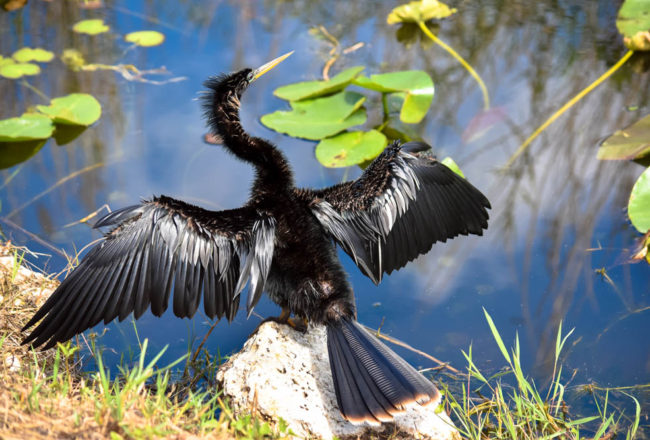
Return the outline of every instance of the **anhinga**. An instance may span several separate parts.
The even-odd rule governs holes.
[[[94,227],[113,226],[104,239],[91,250],[23,329],[42,321],[23,342],[48,348],[104,321],[122,320],[132,313],[137,320],[149,306],[156,317],[164,313],[172,296],[174,314],[180,317],[193,317],[202,299],[206,316],[233,319],[239,307],[240,293],[248,282],[247,310],[249,315],[264,291],[283,309],[279,320],[290,323],[289,315],[326,326],[330,364],[338,405],[343,416],[350,421],[376,423],[389,420],[413,401],[424,405],[438,396],[435,386],[358,323],[353,292],[334,248],[338,244],[373,282],[380,283],[383,273],[390,273],[429,250],[434,242],[470,233],[480,235],[487,226],[489,202],[480,191],[435,159],[416,153],[421,143],[391,144],[368,166],[359,179],[319,190],[296,188],[291,170],[284,155],[268,141],[246,134],[239,120],[240,98],[248,86],[290,54],[286,54],[259,68],[207,79],[204,106],[209,126],[232,154],[256,167],[250,199],[242,208],[213,212],[163,195],[110,213],[98,221]]]

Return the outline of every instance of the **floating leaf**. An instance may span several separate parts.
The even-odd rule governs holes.
[[[628,213],[630,220],[636,229],[643,234],[644,234],[650,230],[650,168],[647,168],[640,176],[633,187],[628,204]]]
[[[73,48],[69,48],[64,50],[61,56],[61,59],[65,65],[73,71],[77,71],[81,69],[86,63],[82,53],[78,50]]]
[[[298,137],[315,140],[319,140],[333,135],[353,126],[363,124],[366,120],[366,112],[361,107],[365,100],[364,96],[358,93],[346,91],[327,97],[298,101],[291,101],[292,111],[278,111],[263,116],[260,121],[268,127],[276,131]]]
[[[31,61],[42,62],[47,62],[51,61],[54,57],[54,53],[40,48],[34,48],[24,47],[13,53],[12,57],[16,60],[21,63],[26,63]]]
[[[3,120],[0,120],[0,142],[4,142],[25,141],[37,139],[46,139],[50,137],[54,129],[51,119],[46,116],[38,114],[26,113],[21,116]]]
[[[403,22],[396,31],[395,35],[398,42],[402,44],[407,48],[410,48],[411,46],[419,41],[420,46],[425,50],[435,43],[425,36],[417,24],[412,22]],[[428,28],[431,33],[437,34],[440,27],[438,23],[430,21],[425,23],[426,28]]]
[[[456,163],[451,157],[447,156],[441,162],[441,163],[449,168],[453,171],[458,175],[464,178],[466,178],[464,174]]]
[[[157,46],[163,43],[165,38],[164,34],[157,31],[136,31],[128,34],[124,37],[127,42],[133,43],[136,45],[146,47]]]
[[[7,63],[0,66],[0,76],[11,79],[16,79],[28,75],[36,75],[40,73],[40,68],[38,65],[29,63]]]
[[[345,167],[360,164],[366,161],[373,159],[383,151],[387,144],[386,136],[376,130],[371,130],[367,132],[358,131],[341,133],[333,137],[324,139],[316,146],[316,156],[320,163],[327,167]]]
[[[101,115],[101,107],[98,101],[92,95],[81,93],[77,93],[53,99],[49,106],[37,106],[39,111],[51,117],[57,123],[63,124],[88,126],[97,121]]]
[[[19,9],[23,7],[24,7],[27,2],[27,0],[1,0],[0,4],[5,11],[11,11]]]
[[[47,139],[39,139],[37,140],[14,142],[0,142],[0,169],[10,168],[11,167],[25,161],[37,153],[43,146],[46,143]]]
[[[621,130],[619,130],[602,142],[597,154],[597,158],[603,160],[630,160],[642,158],[650,154],[650,113],[640,120]]]
[[[434,85],[432,79],[426,72],[418,70],[412,70],[373,75],[369,78],[361,76],[354,80],[354,84],[358,85],[362,87],[386,93],[396,92],[401,93],[405,93],[404,100],[400,114],[400,121],[407,123],[418,123],[424,118],[432,102],[434,93]]]
[[[445,18],[458,11],[454,8],[451,8],[445,4],[437,0],[423,0],[419,1],[413,1],[395,8],[390,12],[387,18],[387,23],[392,24],[406,22],[424,22],[428,20]]]
[[[57,145],[61,146],[67,144],[71,142],[83,133],[87,128],[87,126],[77,125],[55,124],[55,130],[52,136],[55,140]]]
[[[407,142],[415,140],[422,140],[416,131],[413,126],[402,123],[398,120],[391,120],[389,125],[387,125],[381,128],[382,133],[390,140],[388,141],[397,140],[403,142]]]
[[[77,22],[73,27],[73,31],[78,33],[82,33],[90,35],[95,35],[109,31],[110,27],[104,23],[102,19],[89,19]]]
[[[15,64],[15,60],[11,58],[3,58],[0,54],[0,67],[10,64]]]
[[[292,101],[301,100],[334,93],[343,89],[365,68],[361,66],[357,66],[346,69],[330,79],[329,81],[313,81],[301,82],[281,87],[274,91],[274,95],[283,99]]]
[[[650,50],[650,1],[646,0],[625,0],[618,13],[616,24],[618,30],[624,37],[624,42],[627,47],[633,50],[642,51],[646,51]]]

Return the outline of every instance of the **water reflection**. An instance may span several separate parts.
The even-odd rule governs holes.
[[[104,109],[101,121],[67,146],[56,146],[51,140],[29,161],[1,172],[2,216],[69,254],[100,235],[81,224],[65,227],[107,203],[114,209],[154,194],[166,194],[217,209],[238,206],[246,198],[252,171],[217,147],[203,144],[204,125],[196,98],[205,76],[261,63],[290,50],[297,50],[280,73],[267,76],[244,95],[242,120],[249,131],[278,143],[289,157],[301,186],[324,186],[340,181],[344,171],[323,169],[314,159],[313,143],[287,138],[262,127],[258,117],[286,105],[272,96],[272,89],[289,82],[318,78],[331,45],[310,35],[310,26],[323,25],[346,47],[361,41],[365,47],[336,61],[333,71],[361,63],[370,73],[419,68],[430,72],[436,84],[436,94],[429,117],[411,130],[433,144],[439,157],[452,155],[472,182],[487,193],[493,205],[491,225],[485,237],[465,237],[442,245],[375,287],[343,256],[358,298],[360,321],[375,327],[383,323],[384,331],[459,367],[465,364],[460,351],[472,343],[480,367],[497,368],[503,364],[485,323],[481,306],[489,311],[507,341],[518,331],[522,338],[524,365],[544,376],[552,360],[558,322],[576,330],[575,343],[568,354],[568,368],[578,368],[577,381],[614,385],[646,384],[650,378],[648,299],[650,272],[646,264],[618,264],[621,251],[632,246],[636,235],[623,214],[631,188],[642,169],[633,163],[596,161],[596,144],[604,136],[640,118],[647,111],[650,91],[646,57],[636,56],[614,76],[545,131],[506,174],[499,170],[518,146],[546,118],[625,53],[614,26],[617,7],[608,1],[548,2],[495,1],[457,5],[461,12],[440,24],[440,36],[458,51],[479,71],[502,115],[488,131],[466,143],[463,133],[482,109],[481,92],[465,70],[440,49],[415,42],[407,48],[395,38],[399,28],[384,24],[393,3],[285,1],[284,2],[159,3],[109,3],[99,13],[115,32],[112,38],[78,36],[69,30],[83,14],[70,2],[36,3],[19,12],[0,15],[0,53],[7,55],[25,44],[59,52],[73,46],[93,62],[132,63],[143,69],[165,66],[176,75],[188,76],[188,81],[158,86],[129,82],[111,72],[71,72],[55,61],[30,82],[51,97],[82,90],[97,96]],[[147,315],[138,323],[139,336],[151,338],[154,350],[170,343],[169,359],[184,353],[189,339],[202,336],[210,324],[201,316],[190,322],[167,315],[163,320]],[[259,320],[240,317],[231,326],[219,325],[209,340],[209,350],[224,353],[237,349]],[[0,80],[1,118],[16,116],[40,100],[17,81]],[[167,42],[158,48],[129,50],[117,35],[146,27],[165,32]],[[103,342],[120,352],[135,342],[129,324],[111,327]],[[3,223],[4,233],[18,242],[52,253],[29,236]],[[56,254],[40,265],[58,272],[66,263],[62,257]],[[256,309],[262,317],[278,312],[267,300]],[[411,362],[427,367],[429,362],[409,352],[399,352]],[[613,284],[595,271],[604,267]],[[380,115],[370,109],[369,126]],[[360,170],[352,169],[347,177],[355,178]]]

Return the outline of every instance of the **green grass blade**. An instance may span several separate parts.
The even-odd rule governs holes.
[[[502,354],[508,363],[512,366],[512,362],[510,356],[500,335],[491,317],[488,313],[484,307],[483,309],[484,313],[489,326],[495,340],[500,349]]]

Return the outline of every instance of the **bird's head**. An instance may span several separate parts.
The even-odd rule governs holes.
[[[293,53],[293,50],[255,69],[247,68],[231,74],[212,77],[207,80],[204,84],[209,90],[202,98],[204,108],[206,117],[214,135],[218,135],[222,134],[219,126],[222,121],[227,120],[238,120],[238,118],[232,116],[237,113],[239,109],[241,96],[248,86],[288,57]],[[230,116],[224,117],[225,114]]]
[[[246,68],[231,74],[211,78],[204,84],[218,95],[225,96],[234,94],[239,99],[247,87],[263,75],[271,70],[293,53],[293,50],[255,69]]]

